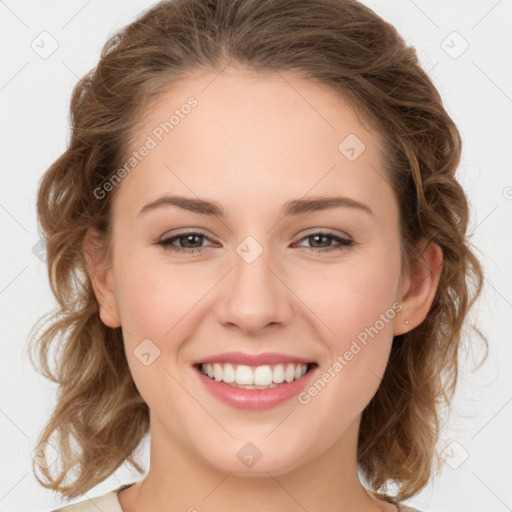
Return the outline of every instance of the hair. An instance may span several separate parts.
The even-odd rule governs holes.
[[[111,328],[101,322],[98,305],[87,270],[82,243],[90,227],[98,231],[106,248],[110,244],[112,202],[120,186],[99,200],[94,191],[113,175],[125,160],[145,110],[175,83],[202,71],[220,72],[230,64],[261,73],[289,72],[324,86],[344,99],[377,129],[382,141],[382,155],[386,172],[399,204],[402,248],[407,266],[422,256],[417,251],[423,241],[435,241],[444,251],[439,283],[431,309],[422,323],[410,331],[394,338],[387,368],[377,392],[363,412],[358,439],[358,464],[367,485],[376,492],[388,492],[390,483],[397,489],[393,501],[409,498],[427,485],[435,458],[438,464],[437,441],[441,425],[441,406],[449,405],[457,383],[459,350],[464,339],[465,318],[482,289],[482,268],[472,249],[467,232],[469,213],[468,201],[455,176],[461,153],[461,137],[429,75],[420,66],[415,49],[407,44],[392,25],[355,0],[166,0],[143,12],[135,21],[113,34],[104,45],[97,66],[77,82],[72,94],[70,109],[72,130],[66,151],[47,169],[38,186],[37,209],[40,233],[46,242],[49,279],[58,307],[40,319],[28,348],[37,355],[40,373],[58,385],[56,405],[38,440],[56,447],[60,462],[53,475],[51,462],[33,467],[38,483],[69,498],[79,496],[108,477],[126,461],[143,474],[133,453],[149,430],[149,409],[134,384],[125,356],[121,328]],[[51,348],[56,352],[50,369]]]

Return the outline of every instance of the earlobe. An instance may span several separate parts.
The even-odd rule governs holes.
[[[415,258],[411,263],[410,269],[410,273],[404,281],[404,285],[400,292],[402,309],[399,316],[396,319],[394,327],[394,335],[399,335],[409,331],[423,322],[427,315],[432,305],[437,289],[442,269],[443,254],[440,246],[434,242],[430,241],[423,245],[423,249]]]
[[[105,325],[112,328],[116,328],[120,326],[120,318],[112,278],[112,274],[110,265],[106,257],[106,253],[104,245],[104,241],[95,228],[89,228],[83,240],[83,250],[86,272],[91,282],[98,305],[100,318]]]

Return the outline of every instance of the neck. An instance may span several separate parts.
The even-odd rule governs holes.
[[[207,510],[211,512],[238,512],[242,504],[245,512],[258,512],[262,510],[278,510],[282,512],[294,512],[298,510],[321,510],[325,512],[353,512],[363,510],[367,512],[396,512],[396,506],[377,499],[363,487],[359,479],[356,454],[359,420],[348,428],[336,443],[318,456],[308,459],[307,455],[301,454],[304,460],[302,464],[295,462],[286,470],[258,470],[258,462],[253,467],[254,471],[250,474],[237,473],[240,463],[236,458],[231,471],[220,470],[207,461],[200,458],[200,454],[190,452],[169,435],[162,424],[152,416],[151,427],[151,460],[150,469],[145,479],[120,492],[118,496],[123,512],[155,512],[164,510],[168,512]]]

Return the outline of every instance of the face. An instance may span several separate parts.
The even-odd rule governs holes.
[[[378,133],[366,126],[346,102],[318,84],[285,75],[257,75],[231,68],[221,73],[204,73],[168,90],[146,115],[130,149],[145,154],[118,186],[113,207],[112,257],[109,278],[113,293],[103,301],[102,320],[122,326],[127,360],[137,388],[151,409],[152,446],[171,447],[212,467],[240,474],[280,474],[355,444],[362,411],[374,395],[385,370],[406,284],[402,277],[398,205],[382,165]],[[195,364],[211,358],[222,364],[228,351],[247,355],[282,354],[247,366],[269,366],[272,378],[281,357],[285,372],[290,361],[305,360],[310,371],[296,381],[264,390],[243,390],[203,375]],[[243,454],[258,455],[262,458],[252,467],[242,461]],[[159,198],[182,196],[181,206]],[[205,211],[191,202],[200,200],[212,203]],[[328,205],[309,201],[342,198]],[[249,361],[235,357],[233,368]],[[165,124],[175,111],[172,128]]]

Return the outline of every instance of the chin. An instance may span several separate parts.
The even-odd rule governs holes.
[[[294,470],[301,465],[300,457],[296,452],[291,450],[290,445],[283,447],[281,452],[278,452],[276,447],[272,446],[262,440],[261,444],[248,442],[240,443],[234,443],[237,445],[232,450],[224,445],[224,449],[220,448],[214,453],[209,452],[207,463],[218,471],[230,473],[237,476],[250,477],[268,477],[269,473],[273,475],[278,475],[287,473]]]

